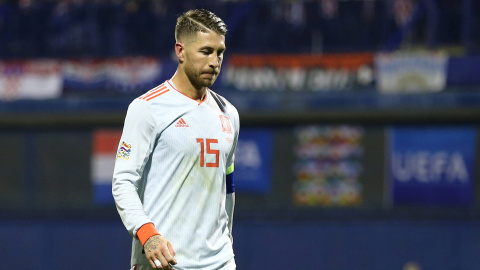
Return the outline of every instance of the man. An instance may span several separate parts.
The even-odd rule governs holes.
[[[175,30],[175,52],[178,59],[178,68],[172,79],[149,91],[133,101],[129,106],[115,164],[112,190],[118,211],[124,224],[133,237],[131,269],[236,269],[231,234],[234,203],[233,164],[239,129],[239,116],[235,108],[227,100],[207,88],[215,82],[220,71],[225,49],[226,24],[214,14],[205,10],[191,10],[179,16]]]

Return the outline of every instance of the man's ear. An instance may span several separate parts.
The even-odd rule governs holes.
[[[185,49],[185,45],[183,43],[177,42],[175,45],[175,52],[179,60],[179,62],[184,62],[185,58],[184,59]]]

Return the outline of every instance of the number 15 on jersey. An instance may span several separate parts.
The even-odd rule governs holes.
[[[219,157],[220,151],[216,149],[211,148],[211,144],[217,144],[219,140],[215,139],[205,138],[207,139],[199,138],[195,139],[200,145],[201,146],[200,153],[200,166],[203,167],[219,167]],[[205,165],[205,154],[211,154],[215,155],[215,162],[207,162]],[[205,149],[205,144],[206,146],[206,152]]]

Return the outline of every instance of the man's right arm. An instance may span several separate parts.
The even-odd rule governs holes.
[[[146,101],[137,99],[130,104],[127,114],[121,139],[119,144],[113,177],[112,186],[112,193],[115,200],[116,206],[122,220],[125,226],[131,235],[138,238],[144,248],[146,258],[153,268],[172,269],[171,265],[176,265],[175,252],[171,243],[158,233],[153,223],[146,214],[138,194],[137,190],[139,186],[145,165],[148,161],[154,145],[156,137],[156,123],[154,118]]]
[[[152,222],[146,214],[138,194],[137,190],[140,184],[142,173],[152,151],[154,142],[156,135],[156,124],[148,104],[142,100],[136,99],[129,106],[125,120],[122,136],[118,147],[112,184],[112,193],[120,216],[125,226],[131,235],[137,237],[137,231],[144,225]]]

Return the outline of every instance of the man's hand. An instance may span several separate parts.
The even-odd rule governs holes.
[[[145,255],[153,268],[158,269],[170,270],[174,269],[172,265],[178,264],[175,258],[175,252],[171,243],[166,239],[160,235],[154,235],[148,239],[144,246]],[[161,264],[158,263],[159,260]]]

